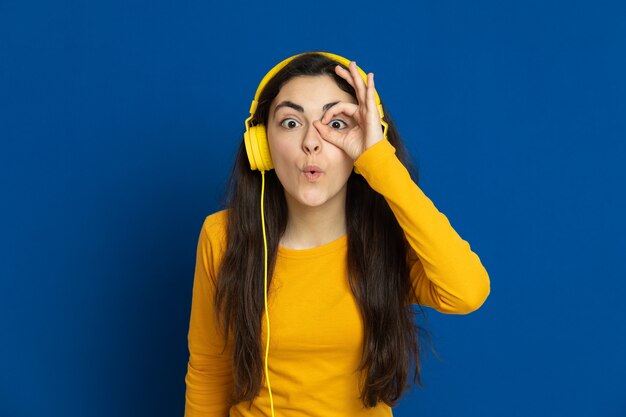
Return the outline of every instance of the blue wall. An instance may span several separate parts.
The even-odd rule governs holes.
[[[491,295],[481,309],[467,316],[444,315],[428,308],[429,325],[441,358],[425,357],[424,388],[414,390],[393,413],[397,416],[461,417],[518,416],[626,416],[625,243],[624,165],[626,133],[626,8],[623,2],[543,1],[447,1],[406,3],[298,3],[252,4],[164,1],[36,2],[0,1],[0,167],[2,240],[0,270],[0,416],[174,416],[183,414],[189,313],[197,237],[204,217],[217,209],[253,94],[263,74],[281,59],[306,50],[323,50],[345,55],[376,76],[377,87],[420,169],[420,186],[478,254],[491,275]]]

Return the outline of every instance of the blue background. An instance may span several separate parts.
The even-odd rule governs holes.
[[[0,166],[2,247],[0,253],[0,416],[174,416],[183,414],[189,314],[197,238],[205,216],[216,211],[242,133],[251,98],[264,73],[282,59],[305,50],[327,50],[355,60],[367,72],[375,72],[377,89],[420,169],[420,186],[480,257],[491,277],[491,294],[481,309],[465,317],[426,310],[440,360],[429,354],[424,360],[424,387],[406,395],[393,415],[441,417],[502,416],[626,416],[626,300],[624,169],[626,130],[626,7],[623,2],[561,1],[450,1],[399,3],[305,2],[214,3],[197,1],[68,1],[48,2],[0,0]]]

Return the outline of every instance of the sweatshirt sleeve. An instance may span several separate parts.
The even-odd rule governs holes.
[[[387,139],[383,139],[364,151],[354,164],[371,187],[385,198],[403,230],[411,248],[407,256],[414,293],[411,295],[412,303],[431,307],[442,313],[451,314],[467,314],[477,309],[484,303],[490,292],[490,279],[477,254],[472,251],[468,242],[462,239],[452,227],[446,216],[440,212],[412,179],[408,171],[395,154],[395,148]]]
[[[211,237],[216,238],[209,225],[210,215],[204,222],[198,241],[192,296],[192,300],[188,338],[189,357],[186,376],[185,417],[226,417],[229,411],[230,395],[233,385],[230,356],[231,348],[229,344],[222,354],[223,344],[222,332],[217,330],[214,309],[214,293],[216,253],[213,246]]]

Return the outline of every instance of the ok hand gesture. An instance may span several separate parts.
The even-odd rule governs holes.
[[[380,118],[375,96],[374,73],[367,74],[367,86],[357,69],[355,61],[350,61],[349,71],[338,65],[335,69],[336,73],[347,81],[355,89],[359,105],[342,101],[328,109],[324,114],[321,120],[317,120],[312,123],[317,129],[323,139],[340,148],[355,161],[363,152],[384,138]],[[352,118],[357,123],[351,128],[339,131],[326,125],[336,115],[342,113]]]

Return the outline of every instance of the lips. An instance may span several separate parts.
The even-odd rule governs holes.
[[[315,181],[323,174],[320,172],[316,172],[304,171],[303,174],[309,181]]]
[[[313,174],[322,172],[319,166],[315,165],[307,165],[304,169],[303,171],[306,173],[311,173]]]
[[[309,181],[317,181],[319,178],[323,173],[319,166],[315,165],[306,165],[302,171],[302,172],[305,178]]]

